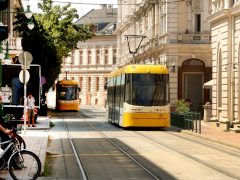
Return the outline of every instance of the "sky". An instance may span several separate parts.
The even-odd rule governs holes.
[[[117,7],[117,0],[53,0],[54,4],[59,5],[65,5],[65,3],[64,2],[69,3],[67,2],[72,2],[72,7],[77,9],[79,16],[80,17],[81,17],[90,11],[90,10],[95,9],[101,9],[100,4],[111,4],[115,6],[113,7]],[[22,1],[25,11],[28,4],[30,5],[30,10],[34,13],[39,13],[41,12],[38,8],[37,4],[40,2],[42,2],[42,0],[22,0]],[[59,2],[63,2],[63,3],[59,3]],[[78,4],[73,4],[76,3]]]

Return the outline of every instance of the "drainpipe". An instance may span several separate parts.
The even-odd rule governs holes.
[[[234,115],[234,108],[235,100],[234,102],[235,96],[235,57],[234,53],[235,45],[234,47],[235,43],[235,37],[234,39],[235,31],[235,18],[234,14],[231,18],[232,33],[231,36],[232,40],[231,47],[232,45],[231,54],[232,52],[231,59],[231,105],[230,122],[230,127],[233,127]]]

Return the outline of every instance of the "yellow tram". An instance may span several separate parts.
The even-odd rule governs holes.
[[[62,111],[67,110],[79,111],[80,107],[79,94],[80,89],[78,85],[78,82],[73,80],[60,80],[62,81],[58,81],[56,85],[56,110]]]
[[[169,93],[169,72],[167,66],[157,65],[144,65],[137,64],[133,65],[128,65],[118,70],[111,72],[108,79],[107,90],[107,101],[106,105],[107,113],[107,120],[111,123],[117,124],[122,127],[170,127],[170,116]]]

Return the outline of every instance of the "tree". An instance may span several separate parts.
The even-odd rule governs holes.
[[[27,27],[28,20],[24,16],[22,13],[17,13],[16,17],[17,21],[15,23],[15,30],[19,32],[22,37],[22,46],[24,51],[28,51],[32,54],[33,58],[33,63],[41,65],[42,69],[42,76],[46,77],[47,81],[43,88],[43,93],[49,90],[49,89],[54,83],[61,71],[62,62],[63,58],[68,56],[71,51],[77,48],[77,41],[84,41],[92,37],[93,35],[90,30],[92,25],[78,26],[73,23],[74,18],[78,18],[77,10],[73,8],[70,8],[70,3],[62,7],[58,6],[54,6],[52,0],[46,0],[38,4],[39,8],[42,9],[43,13],[33,15],[33,22],[35,25],[33,30],[29,30]]]

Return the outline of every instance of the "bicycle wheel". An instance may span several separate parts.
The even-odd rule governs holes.
[[[25,150],[21,150],[20,153],[16,152],[11,158],[9,161],[9,172],[11,176],[14,180],[34,180],[38,178],[40,174],[41,170],[41,164],[40,160],[37,155],[30,151]],[[21,166],[21,169],[17,168],[14,168],[15,164],[18,164],[18,166]]]

